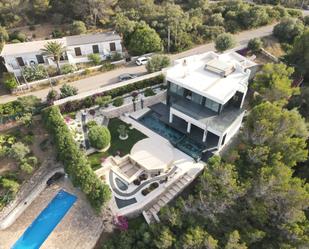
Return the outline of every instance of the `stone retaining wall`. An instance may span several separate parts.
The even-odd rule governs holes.
[[[17,218],[23,213],[40,193],[45,189],[47,180],[51,177],[58,172],[64,173],[63,167],[57,167],[47,172],[36,172],[27,184],[34,187],[30,188],[32,189],[27,189],[27,194],[22,190],[23,186],[21,186],[21,189],[14,201],[13,201],[6,207],[0,212],[0,231],[5,229],[14,223]],[[40,180],[33,186],[38,177]]]

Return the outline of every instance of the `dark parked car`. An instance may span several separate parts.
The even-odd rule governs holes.
[[[137,75],[133,74],[126,73],[124,74],[123,74],[119,76],[119,80],[122,81],[133,79],[137,77]]]

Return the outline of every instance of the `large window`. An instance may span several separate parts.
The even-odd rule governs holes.
[[[44,59],[42,55],[36,55],[37,61],[39,64],[43,64],[44,63]]]
[[[16,59],[19,66],[25,66],[25,64],[22,57],[17,57]]]
[[[171,92],[176,94],[180,96],[183,96],[184,94],[184,88],[181,87],[173,83],[170,83],[170,90]]]
[[[220,111],[219,110],[219,104],[216,102],[209,99],[206,99],[205,104],[206,107],[216,112]]]
[[[203,97],[200,95],[196,93],[192,92],[192,94],[191,98],[194,103],[201,104],[202,102]]]
[[[116,51],[116,44],[113,42],[109,44],[110,46],[110,51]]]
[[[82,55],[81,50],[81,48],[79,47],[75,47],[74,49],[76,57],[77,56],[81,56]]]
[[[98,45],[94,45],[92,46],[93,52],[94,54],[99,53],[99,46]]]

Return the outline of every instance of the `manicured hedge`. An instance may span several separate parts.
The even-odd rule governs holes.
[[[64,104],[59,106],[62,113],[68,113],[76,111],[84,108],[88,108],[94,105],[95,103],[96,98],[104,96],[111,96],[113,99],[119,96],[122,96],[129,93],[152,86],[157,85],[163,83],[164,79],[164,75],[160,75],[155,77],[124,86],[120,87],[98,94],[93,95],[85,98],[81,100],[77,100],[64,103]]]
[[[75,186],[80,187],[81,189],[86,195],[93,207],[98,210],[111,198],[110,188],[99,179],[91,168],[86,156],[79,148],[75,142],[72,135],[63,118],[57,105],[44,110],[42,114],[46,126],[53,136],[58,155],[58,158],[63,164],[67,173]]]

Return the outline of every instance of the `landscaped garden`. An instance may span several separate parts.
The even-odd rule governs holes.
[[[116,155],[123,156],[130,153],[131,149],[136,142],[147,137],[144,134],[137,130],[133,128],[133,129],[126,123],[117,118],[109,120],[108,128],[110,132],[111,136],[111,143],[110,147],[107,151],[103,152],[96,152],[88,156],[88,159],[91,165],[94,170],[98,169],[101,165],[105,158],[112,155],[114,156]],[[127,133],[128,138],[126,140],[122,140],[120,137],[119,127],[124,126]]]

